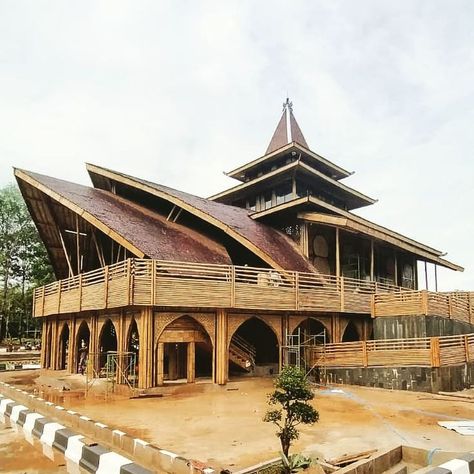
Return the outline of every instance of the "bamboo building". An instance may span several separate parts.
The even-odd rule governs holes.
[[[430,372],[470,361],[472,308],[471,293],[442,293],[420,289],[417,267],[420,261],[460,272],[464,269],[446,259],[445,253],[354,214],[355,209],[374,204],[376,200],[348,186],[343,180],[353,174],[311,150],[293,114],[292,105],[287,98],[280,119],[264,155],[225,174],[237,181],[235,186],[205,199],[157,183],[87,163],[91,187],[15,168],[15,177],[48,253],[58,281],[34,291],[33,315],[42,319],[42,368],[78,373],[81,351],[87,351],[96,374],[101,374],[108,353],[135,354],[138,388],[146,389],[178,380],[190,383],[202,377],[221,385],[242,374],[267,375],[276,374],[293,349],[309,335],[325,335],[304,351],[305,363],[314,368],[323,367],[338,380],[351,382],[353,375],[365,370],[366,384],[375,384],[367,371],[375,366],[378,380],[386,380],[385,369],[423,368]],[[403,388],[417,388],[410,375]]]

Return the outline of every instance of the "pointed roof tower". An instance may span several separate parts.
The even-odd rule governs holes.
[[[295,142],[307,148],[309,148],[301,130],[297,122],[293,113],[293,106],[288,97],[283,104],[283,113],[270,142],[265,154],[266,155],[275,151],[293,142]]]

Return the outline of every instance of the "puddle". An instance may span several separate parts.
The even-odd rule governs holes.
[[[0,473],[19,474],[40,474],[59,473],[84,474],[87,472],[75,464],[68,460],[58,451],[42,443],[37,439],[24,432],[22,428],[14,423],[10,423],[9,418],[5,418],[0,414]]]

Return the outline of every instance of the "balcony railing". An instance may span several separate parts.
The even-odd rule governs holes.
[[[404,294],[412,291],[406,289],[376,282],[328,275],[226,265],[215,265],[143,259],[129,259],[119,263],[55,282],[35,290],[33,314],[38,317],[56,314],[130,306],[141,306],[225,308],[338,312],[369,314],[373,312],[371,296],[380,293]]]
[[[413,290],[409,291],[374,294],[373,299],[373,317],[395,316],[423,315],[430,316],[441,316],[470,323],[474,322],[474,292],[431,292],[424,290]]]
[[[383,340],[375,340],[328,344],[313,347],[311,353],[311,364],[316,366],[337,368],[352,367],[391,367],[415,366],[438,367],[467,363],[474,360],[474,334],[424,338],[418,338]]]

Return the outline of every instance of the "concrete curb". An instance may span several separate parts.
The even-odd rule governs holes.
[[[18,409],[18,424],[24,427],[28,423],[34,425],[39,417],[50,416],[55,421],[89,438],[109,446],[130,457],[138,464],[143,466],[153,472],[164,472],[180,474],[215,474],[215,470],[198,461],[187,459],[177,454],[155,446],[145,441],[131,436],[122,431],[93,420],[76,412],[55,404],[15,387],[10,384],[0,381],[0,392],[5,393],[5,398],[10,397],[18,401],[10,409],[13,414],[14,406],[22,404],[29,409],[25,411]],[[121,466],[121,473],[139,474],[139,472],[125,466]],[[82,442],[76,439],[75,443]],[[77,447],[75,457],[77,458]]]
[[[63,453],[65,457],[92,473],[105,474],[121,474],[129,472],[135,474],[151,474],[151,471],[140,466],[129,459],[114,452],[96,443],[88,443],[84,437],[66,428],[53,420],[33,411],[0,393],[0,415],[9,417],[11,421],[21,425],[26,433],[36,437],[47,446],[54,447]]]
[[[428,471],[427,474],[474,474],[474,453],[469,453],[457,458],[456,458],[444,463],[439,466]]]

